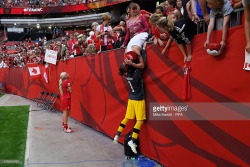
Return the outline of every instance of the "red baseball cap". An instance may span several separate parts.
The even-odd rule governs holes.
[[[215,43],[210,43],[208,44],[207,45],[207,49],[219,51],[221,47],[221,44]]]
[[[208,45],[207,43],[206,50],[209,55],[215,56],[218,56],[222,53],[221,44],[215,43],[209,43]]]

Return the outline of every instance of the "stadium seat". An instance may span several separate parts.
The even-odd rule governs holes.
[[[32,99],[34,103],[31,105],[35,105],[43,109],[44,110],[50,110],[54,107],[53,106],[57,99],[58,99],[59,95],[55,93],[51,93],[43,91],[40,91],[36,98]]]
[[[60,96],[58,94],[54,93],[50,93],[47,99],[46,100],[45,99],[43,103],[45,111],[46,110],[51,110],[52,109],[54,104],[58,98]]]
[[[37,96],[37,97],[32,99],[33,101],[32,105],[35,105],[39,107],[44,108],[43,105],[44,107],[44,101],[48,98],[46,97],[50,94],[48,93],[50,92],[40,91]]]

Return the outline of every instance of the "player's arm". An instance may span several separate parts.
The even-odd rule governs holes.
[[[60,95],[63,95],[63,92],[61,86],[59,88]]]
[[[68,83],[68,86],[67,91],[70,92],[72,91],[70,83]]]
[[[138,55],[139,63],[135,64],[137,63],[134,63],[130,60],[125,60],[124,63],[128,65],[132,65],[131,66],[139,69],[143,69],[144,67],[144,62],[142,56]]]

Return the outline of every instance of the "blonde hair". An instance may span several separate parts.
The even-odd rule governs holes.
[[[66,72],[62,72],[60,75],[59,86],[59,90],[60,94],[63,94],[62,88],[62,84],[63,80],[64,80],[68,78],[68,74]]]
[[[167,30],[168,31],[173,31],[174,27],[174,23],[171,18],[170,20],[165,17],[161,17],[156,23],[156,26]]]
[[[172,18],[170,17],[174,15],[176,18],[176,20],[179,20],[180,19],[180,15],[178,13],[174,12],[173,12],[169,14],[168,15],[167,17],[168,21],[173,21],[174,22]]]
[[[154,24],[162,17],[158,14],[152,14],[149,19],[149,22],[152,24]]]
[[[102,15],[102,17],[103,21],[107,20],[111,21],[111,16],[110,15],[105,13],[105,14]]]
[[[96,54],[96,49],[95,44],[88,44],[87,48],[86,49],[87,53],[90,54]]]
[[[137,3],[133,2],[132,1],[129,5],[129,9],[133,9],[134,8],[138,9],[139,7],[139,5]]]

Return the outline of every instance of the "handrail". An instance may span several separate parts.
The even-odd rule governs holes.
[[[241,22],[241,18],[242,14],[244,11],[244,9],[242,8],[237,8],[239,9],[234,9],[233,13],[231,13],[230,22],[229,20],[229,25],[230,29],[232,27],[238,26],[242,24]],[[197,22],[196,21],[197,27],[197,34],[198,34],[202,33],[207,32],[207,25],[204,19],[201,20]],[[201,27],[199,26],[202,25]]]

